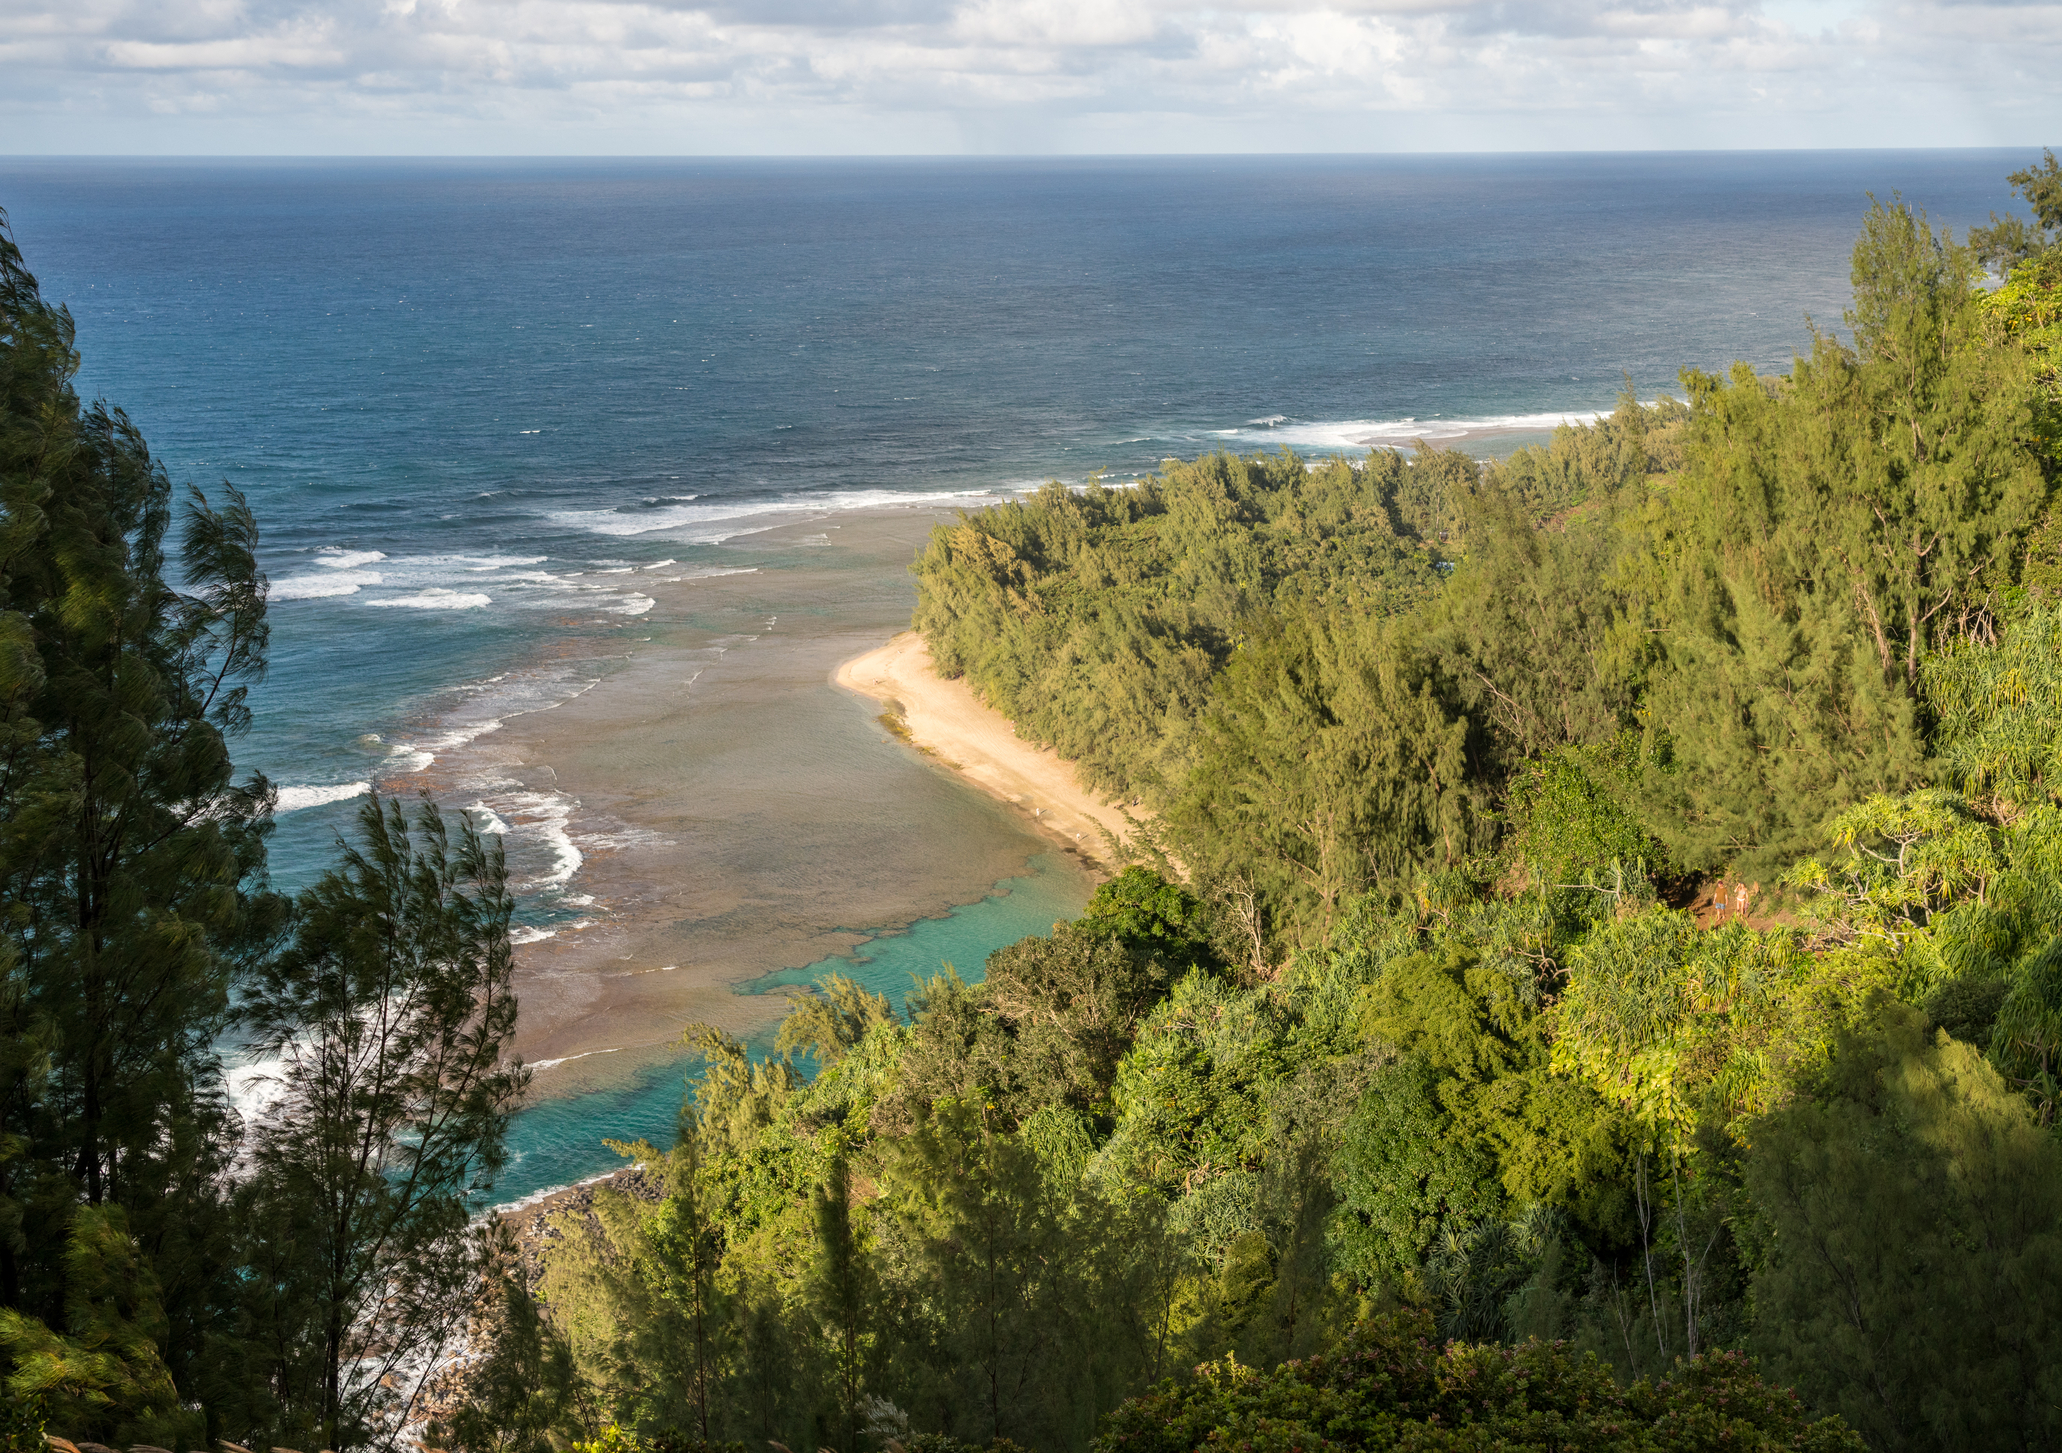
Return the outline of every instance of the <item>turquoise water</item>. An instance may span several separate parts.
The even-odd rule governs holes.
[[[1490,428],[1527,432],[1610,406],[1628,375],[1643,397],[1676,387],[1680,367],[1781,369],[1848,305],[1850,251],[1869,193],[1902,194],[1957,230],[2015,206],[2003,176],[2027,155],[1992,151],[916,161],[162,161],[0,158],[0,199],[30,266],[77,318],[83,389],[125,407],[177,481],[243,488],[260,517],[272,592],[272,666],[238,757],[283,787],[271,869],[293,890],[326,863],[368,782],[404,790],[518,733],[502,724],[580,698],[641,638],[680,628],[664,600],[738,564],[736,542],[775,525],[881,502],[989,501],[1046,478],[1124,477],[1211,448],[1343,453]],[[467,794],[501,825],[531,933],[605,916],[582,865],[633,839],[554,788],[548,764],[528,760],[524,780]],[[607,1169],[601,1136],[669,1135],[685,1065],[668,1065],[522,1114],[508,1194]],[[851,970],[895,996],[948,959],[971,977],[991,950],[1074,912],[1075,877],[1034,870],[1004,895],[869,943]],[[823,851],[806,794],[760,790],[766,763],[709,812],[710,869],[767,882]],[[963,814],[925,850],[993,872],[1011,828]],[[759,909],[751,884],[680,876],[689,891]],[[744,617],[707,623],[711,658],[763,629]],[[825,963],[758,980],[749,992],[810,979]],[[824,735],[795,728],[792,753],[821,755]],[[850,602],[782,604],[829,622]]]
[[[767,975],[738,987],[739,994],[771,994],[785,987],[811,985],[834,972],[888,997],[899,1012],[910,987],[950,965],[970,983],[983,977],[987,955],[1024,937],[1048,932],[1054,923],[1076,917],[1085,905],[1084,880],[1058,853],[1035,856],[1026,875],[997,883],[995,894],[938,918],[920,920],[903,930],[880,933],[850,954]],[[600,1142],[605,1138],[671,1145],[686,1087],[700,1068],[699,1056],[687,1055],[648,1067],[622,1082],[573,1097],[539,1100],[516,1117],[509,1139],[510,1162],[493,1193],[496,1204],[506,1204],[619,1166],[622,1160]],[[751,1041],[755,1056],[771,1053],[771,1031]]]
[[[581,665],[652,608],[641,577],[721,569],[724,541],[811,509],[994,492],[1103,470],[1118,478],[1212,448],[1338,452],[1609,409],[1628,374],[1643,396],[1675,387],[1678,368],[1781,367],[1809,342],[1806,314],[1837,328],[1865,193],[1901,193],[1958,229],[2014,206],[2003,174],[2026,157],[2000,151],[939,161],[217,161],[0,158],[0,199],[30,266],[77,318],[83,388],[122,404],[178,480],[235,483],[258,509],[273,588],[273,658],[240,759],[286,788],[272,870],[291,889],[321,865],[361,783],[424,769],[479,725],[566,699],[592,677]],[[540,879],[565,852],[550,802],[504,817],[512,862]],[[506,675],[547,652],[564,670]]]
[[[843,974],[868,990],[887,996],[899,1013],[912,984],[934,976],[948,963],[969,983],[983,977],[987,955],[1026,936],[1048,933],[1056,922],[1076,918],[1086,904],[1078,877],[1065,871],[1059,854],[1034,857],[1028,875],[998,884],[998,894],[943,918],[920,921],[905,931],[879,935],[846,957],[828,958],[802,968],[778,971],[739,987],[741,993],[767,994],[788,986],[812,985],[829,973]]]

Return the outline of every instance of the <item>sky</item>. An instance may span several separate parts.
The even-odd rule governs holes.
[[[1982,0],[1188,0],[0,0],[0,154],[462,155],[1023,154],[1714,149],[2047,145],[2062,141],[2062,4]]]

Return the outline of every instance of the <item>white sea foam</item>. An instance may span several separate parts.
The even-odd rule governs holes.
[[[673,566],[679,562],[670,558],[665,560],[651,563],[640,568],[646,571],[655,571]]]
[[[655,603],[654,599],[645,595],[634,593],[602,605],[601,609],[608,612],[630,616],[640,615],[652,609]]]
[[[465,746],[479,737],[499,730],[503,723],[499,718],[488,718],[449,728],[439,734],[411,741],[394,743],[389,748],[387,766],[396,773],[410,773],[424,770],[434,762],[437,754]]]
[[[584,862],[584,856],[567,831],[567,824],[578,802],[557,793],[519,792],[499,799],[498,807],[510,821],[513,835],[520,837],[533,834],[542,840],[551,857],[550,870],[520,886],[526,892],[565,885],[576,874]]]
[[[1571,411],[1563,413],[1518,414],[1472,418],[1419,418],[1288,422],[1281,416],[1253,421],[1245,427],[1211,431],[1216,437],[1248,442],[1322,449],[1347,449],[1407,445],[1421,439],[1435,441],[1487,434],[1548,433],[1562,424],[1581,425],[1593,423],[1605,415],[1597,411]]]
[[[511,930],[510,939],[512,944],[520,946],[542,941],[556,936],[556,930],[546,929],[528,925],[521,925]]]
[[[484,834],[505,835],[510,831],[509,825],[491,808],[484,803],[475,802],[468,811],[484,821],[477,823],[477,830]]]
[[[784,516],[858,509],[962,503],[970,506],[995,503],[999,495],[992,491],[949,491],[913,493],[884,490],[857,490],[786,496],[778,500],[711,503],[678,503],[635,511],[609,510],[556,512],[547,517],[558,525],[610,536],[631,536],[665,530],[688,530],[690,539],[706,543],[774,527]]]
[[[541,1202],[562,1192],[603,1181],[618,1173],[617,1169],[593,1175],[574,1182],[546,1187],[514,1200],[498,1204],[491,1208],[491,1213],[504,1213],[518,1211]]]
[[[557,1067],[562,1064],[593,1056],[618,1052],[619,1046],[590,1051],[579,1054],[530,1062],[527,1067],[533,1071]]]
[[[278,788],[275,809],[276,814],[290,812],[350,799],[370,791],[370,783],[365,780],[351,783],[325,786],[290,786]]]
[[[326,547],[315,553],[314,563],[333,570],[343,570],[386,560],[387,556],[382,551],[350,551],[335,547]]]
[[[425,739],[413,745],[435,751],[445,751],[466,745],[479,737],[500,730],[503,724],[499,718],[489,718],[453,727],[434,737]]]
[[[260,1119],[283,1091],[282,1077],[288,1063],[283,1055],[229,1065],[223,1069],[223,1082],[226,1095],[239,1114],[247,1121]]]
[[[291,576],[271,582],[267,597],[273,601],[285,601],[347,596],[355,593],[363,586],[382,584],[383,576],[377,572],[339,571],[327,574]]]
[[[492,598],[484,593],[468,593],[433,587],[414,594],[377,599],[367,602],[374,606],[425,609],[471,609],[484,608],[492,603]]]
[[[589,849],[614,851],[651,846],[673,846],[673,841],[658,833],[646,829],[626,827],[619,831],[610,833],[591,832],[583,834],[582,843]]]

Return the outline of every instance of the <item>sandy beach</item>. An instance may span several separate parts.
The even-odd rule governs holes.
[[[920,506],[813,514],[705,550],[701,573],[674,580],[637,577],[655,607],[582,650],[595,684],[550,709],[514,716],[389,790],[429,786],[445,801],[491,809],[516,830],[530,855],[516,886],[553,911],[544,927],[518,934],[519,1054],[538,1069],[537,1093],[560,1096],[624,1083],[646,1065],[679,1058],[681,1027],[699,1020],[748,1036],[779,1017],[782,996],[736,992],[759,977],[860,950],[875,936],[983,899],[1056,840],[1079,853],[1063,876],[1086,884],[1107,852],[1097,821],[1122,822],[1076,789],[1064,764],[1021,743],[958,682],[919,694],[920,677],[898,667],[897,690],[917,708],[917,727],[974,771],[961,780],[882,729],[878,707],[832,684],[841,663],[868,662],[908,618],[913,590],[905,565],[945,510]],[[933,724],[949,714],[922,704],[961,692],[969,729],[950,735]],[[550,870],[564,881],[539,889],[522,875]],[[557,842],[558,859],[538,858],[542,842]],[[962,740],[993,738],[984,751]]]
[[[912,743],[987,792],[1024,812],[1035,826],[1091,860],[1108,861],[1112,840],[1125,841],[1144,812],[1138,809],[1130,822],[1121,808],[1106,803],[1079,783],[1074,764],[1017,736],[1012,722],[982,702],[967,681],[943,678],[935,671],[927,644],[918,632],[904,631],[880,647],[844,663],[835,674],[837,684],[882,703],[887,718],[898,725]]]

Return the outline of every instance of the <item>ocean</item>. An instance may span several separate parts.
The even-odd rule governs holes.
[[[321,871],[367,783],[428,788],[503,836],[521,886],[527,1056],[541,1067],[497,1200],[608,1169],[602,1137],[669,1137],[686,1073],[679,1026],[706,1018],[764,1044],[779,989],[836,968],[896,994],[947,960],[972,977],[989,951],[1079,910],[1094,876],[1022,820],[888,738],[827,673],[905,623],[914,592],[903,568],[934,521],[1048,480],[1133,479],[1164,458],[1220,448],[1328,453],[1466,435],[1503,449],[1609,407],[1628,378],[1643,399],[1674,390],[1681,367],[1780,369],[1847,305],[1849,251],[1869,194],[1902,195],[1959,232],[2012,204],[2003,175],[2029,158],[2010,152],[991,160],[382,161],[0,159],[0,198],[31,269],[77,319],[83,389],[125,407],[178,481],[243,489],[259,512],[273,589],[273,660],[239,758],[282,786],[273,878],[291,889]]]

